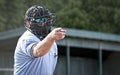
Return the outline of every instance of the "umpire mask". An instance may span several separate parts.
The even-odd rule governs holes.
[[[52,13],[46,8],[45,8],[41,6],[35,5],[31,7],[27,10],[27,11],[25,15],[25,27],[31,32],[35,35],[40,39],[42,40],[45,36],[46,37],[51,30],[51,26],[53,25],[54,17]]]

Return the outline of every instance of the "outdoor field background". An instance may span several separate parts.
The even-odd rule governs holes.
[[[0,66],[0,75],[13,75],[13,71],[14,59],[13,59],[15,47],[18,39],[26,29],[24,27],[24,20],[25,12],[30,6],[35,5],[40,5],[45,7],[49,9],[56,16],[55,21],[53,28],[60,27],[61,27],[67,30],[66,38],[60,41],[57,41],[58,47],[59,56],[57,65],[55,71],[54,75],[120,75],[120,23],[120,0],[49,0],[0,0],[0,10],[1,8],[0,15]]]

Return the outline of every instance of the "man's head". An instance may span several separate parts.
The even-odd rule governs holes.
[[[51,31],[51,27],[53,24],[53,20],[54,16],[53,15],[48,9],[41,6],[35,5],[31,7],[26,11],[25,18],[25,27],[38,37],[41,39],[42,39]]]

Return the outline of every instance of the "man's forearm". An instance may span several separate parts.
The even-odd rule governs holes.
[[[65,34],[66,31],[61,28],[57,28],[53,30],[45,37],[45,38],[34,47],[33,51],[33,55],[36,57],[40,57],[44,55],[50,50],[52,46],[55,41],[56,40],[60,40],[64,38]]]
[[[52,39],[48,34],[48,36],[36,45],[33,50],[33,55],[36,57],[40,57],[46,54],[50,49],[55,41],[56,40]]]

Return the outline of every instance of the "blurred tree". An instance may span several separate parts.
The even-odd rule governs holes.
[[[56,21],[54,25],[54,26],[58,26],[71,28],[82,29],[94,31],[105,32],[109,33],[120,34],[119,29],[120,31],[120,22],[119,24],[120,16],[120,0],[85,0],[57,0],[59,1],[54,0],[50,1],[46,0],[11,0],[0,0],[0,9],[3,11],[0,11],[0,31],[17,28],[20,27],[24,26],[23,24],[25,11],[31,6],[34,5],[40,5],[46,7],[56,15]]]
[[[0,11],[0,15],[1,13],[0,18],[0,31],[12,29],[16,28],[21,26],[21,24],[24,14],[23,16],[23,11],[24,7],[23,9],[24,6],[22,2],[23,1],[25,0],[18,1],[20,0],[9,0],[11,1],[7,0],[0,0],[0,6],[1,4],[0,9],[3,11]]]

